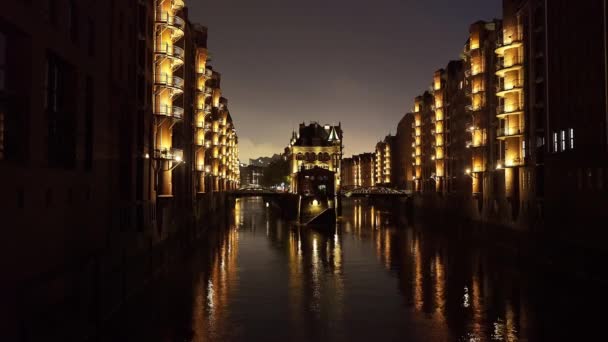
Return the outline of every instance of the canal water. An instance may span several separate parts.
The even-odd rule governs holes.
[[[344,201],[343,219],[337,226],[314,229],[292,225],[283,221],[272,206],[268,209],[261,198],[241,199],[236,203],[229,226],[210,235],[206,244],[166,280],[152,286],[148,292],[129,306],[126,312],[109,332],[104,340],[147,341],[464,341],[548,341],[605,340],[603,325],[606,307],[600,296],[605,291],[601,284],[591,284],[560,273],[547,272],[517,260],[517,256],[471,236],[467,228],[454,223],[447,227],[438,227],[424,222],[411,223],[400,214],[361,199]]]

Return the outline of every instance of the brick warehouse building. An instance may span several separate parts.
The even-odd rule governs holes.
[[[4,275],[0,335],[36,341],[42,337],[25,335],[25,331],[45,331],[45,338],[66,340],[66,331],[82,335],[89,334],[165,263],[180,239],[190,239],[200,233],[202,225],[215,217],[204,209],[217,207],[214,193],[239,187],[238,137],[218,81],[212,84],[207,80],[220,78],[207,63],[207,28],[189,22],[184,1],[129,0],[125,1],[31,1],[7,2],[0,13],[0,175],[3,179],[0,206],[6,224],[13,232],[2,241]],[[59,311],[70,328],[46,323]],[[211,131],[210,144],[200,138]],[[43,313],[37,308],[50,308]]]

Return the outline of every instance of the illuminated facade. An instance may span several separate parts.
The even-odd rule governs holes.
[[[395,174],[392,172],[394,161],[395,137],[390,135],[382,141],[378,142],[376,146],[374,163],[375,169],[375,185],[382,186],[390,186],[395,183],[393,178]]]
[[[433,85],[435,101],[435,151],[436,173],[436,191],[444,195],[449,194],[463,199],[470,189],[469,178],[463,171],[470,162],[471,157],[470,151],[467,147],[470,142],[471,134],[477,134],[471,115],[466,110],[468,99],[466,94],[468,90],[464,78],[464,63],[459,59],[448,63],[446,67],[435,72]],[[482,91],[476,88],[477,93]]]
[[[356,184],[355,180],[357,176],[354,162],[353,158],[343,158],[341,164],[341,175],[342,189],[349,189],[354,188]]]
[[[301,170],[316,167],[327,169],[335,173],[335,193],[338,193],[341,185],[340,177],[343,146],[341,125],[321,125],[316,122],[311,122],[308,126],[304,123],[300,124],[298,133],[293,132],[290,144],[286,150],[291,162],[291,188],[293,192],[297,187],[297,173]]]
[[[497,114],[498,120],[498,127],[496,133],[498,144],[497,162],[494,168],[504,175],[499,175],[500,178],[504,177],[505,196],[514,208],[518,208],[520,203],[521,185],[520,181],[528,174],[525,169],[526,141],[529,132],[526,125],[530,110],[525,105],[526,93],[525,82],[523,28],[518,16],[513,13],[515,4],[511,1],[506,1],[502,29],[497,40],[495,73],[497,77],[496,96],[498,100],[498,107],[503,109]]]
[[[371,153],[366,153],[362,154],[353,156],[353,160],[354,176],[355,187],[368,187],[375,186],[375,154]]]
[[[426,91],[424,94],[415,98],[414,111],[414,127],[412,134],[414,141],[415,149],[412,155],[414,159],[414,190],[418,192],[434,192],[436,189],[436,155],[435,150],[436,134],[435,125],[436,121],[435,110],[435,100],[433,95]]]
[[[466,92],[469,99],[467,110],[470,115],[471,123],[467,130],[471,136],[466,146],[471,150],[471,161],[465,168],[463,172],[471,177],[471,193],[478,201],[482,201],[483,206],[488,205],[493,195],[493,188],[494,170],[497,163],[495,156],[496,136],[494,127],[498,125],[499,112],[505,108],[496,108],[495,83],[494,66],[496,62],[495,51],[496,41],[501,25],[500,21],[493,22],[476,22],[470,26],[469,39],[464,49],[465,75],[465,82]]]
[[[413,182],[415,163],[415,156],[412,155],[415,153],[415,138],[412,134],[415,128],[414,113],[406,113],[398,124],[396,136],[396,150],[394,153],[396,160],[393,166],[393,171],[395,175],[395,186],[400,189],[409,190],[413,190],[414,186],[414,180]]]

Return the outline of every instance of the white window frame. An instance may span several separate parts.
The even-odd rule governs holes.
[[[574,130],[575,129],[571,128],[569,130],[569,147],[570,149],[574,149]]]
[[[553,152],[558,152],[558,134],[557,132],[553,132]]]

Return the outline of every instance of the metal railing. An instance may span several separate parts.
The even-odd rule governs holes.
[[[181,30],[184,30],[185,26],[185,21],[181,18],[178,16],[171,16],[166,12],[158,12],[156,15],[156,22],[161,23],[163,23],[169,26],[177,28]]]
[[[508,43],[505,43],[504,38],[505,37],[501,34],[496,41],[496,47],[499,48],[504,46],[508,46],[517,43],[522,42],[523,38],[522,29],[520,26],[517,31],[519,32],[517,33],[516,33],[514,37],[512,37]]]
[[[505,59],[498,59],[496,63],[496,70],[498,71],[516,66],[522,66],[524,61],[522,55],[517,57]]]
[[[513,80],[507,84],[503,82],[496,85],[496,88],[497,92],[500,92],[512,90],[519,89],[523,88],[523,81],[520,79],[516,79],[514,80]]]
[[[497,129],[497,137],[506,137],[522,135],[524,134],[524,128],[525,127],[522,126],[518,127],[502,127]]]
[[[184,109],[180,107],[164,104],[165,105],[160,105],[155,111],[156,116],[157,115],[168,116],[178,119],[182,119],[184,114]]]
[[[170,45],[166,43],[159,43],[161,44],[157,44],[155,51],[157,53],[165,54],[168,56],[174,57],[183,60],[185,55],[185,54],[184,50],[180,47],[174,45]]]
[[[524,110],[523,105],[508,106],[502,105],[500,106],[498,106],[496,110],[498,116],[499,115],[506,115],[512,113],[520,112]]]
[[[503,160],[505,159],[499,160],[498,159],[497,164],[501,165],[502,168],[507,168],[520,166],[524,165],[524,159],[522,158],[517,157],[509,160]]]
[[[172,5],[172,8],[175,10],[179,10],[185,7],[185,5],[184,0],[173,0],[171,1]]]
[[[164,148],[162,149],[155,149],[154,152],[154,158],[158,159],[171,160],[179,161],[183,160],[183,151],[182,149],[172,148]]]
[[[183,90],[184,84],[184,80],[181,78],[177,76],[170,76],[165,73],[161,73],[163,74],[155,74],[154,76],[155,82],[156,84],[165,85],[170,87],[174,87]]]

